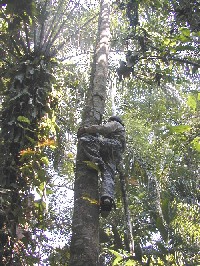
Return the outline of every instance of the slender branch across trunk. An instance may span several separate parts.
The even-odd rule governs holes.
[[[125,231],[128,241],[130,254],[134,256],[135,255],[134,250],[134,244],[132,228],[131,219],[129,208],[128,198],[126,184],[125,178],[123,173],[121,169],[119,175],[120,180],[122,196],[124,207],[125,225]]]

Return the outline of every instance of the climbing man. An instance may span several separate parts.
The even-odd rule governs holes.
[[[125,149],[125,130],[124,125],[121,119],[117,116],[111,116],[106,124],[102,125],[94,125],[87,127],[83,127],[79,128],[77,136],[84,151],[89,160],[97,164],[101,172],[102,182],[101,186],[100,209],[101,216],[105,218],[108,216],[111,210],[114,205],[114,178],[117,168],[120,163],[122,155]]]

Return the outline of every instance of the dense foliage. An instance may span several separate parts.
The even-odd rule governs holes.
[[[107,220],[101,220],[100,240],[101,244],[101,265],[197,265],[199,260],[200,236],[199,193],[200,129],[199,111],[200,107],[199,74],[200,61],[199,56],[200,21],[199,1],[183,1],[120,0],[112,2],[110,69],[110,77],[105,118],[114,110],[121,115],[126,126],[127,136],[127,148],[123,160],[135,247],[135,254],[130,253],[125,230],[123,205],[120,184],[116,175],[116,209]],[[1,114],[0,127],[0,195],[1,199],[0,220],[0,255],[3,265],[33,265],[37,263],[51,265],[68,265],[72,207],[70,192],[73,188],[76,134],[89,82],[90,62],[96,35],[98,11],[98,1],[54,1],[30,0],[28,1],[1,1],[0,23],[1,29],[1,63],[0,110]],[[126,66],[119,82],[119,71],[118,60],[123,61]]]

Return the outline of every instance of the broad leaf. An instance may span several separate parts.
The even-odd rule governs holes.
[[[191,126],[187,125],[181,125],[177,126],[172,126],[170,127],[170,131],[173,133],[183,133],[190,130],[191,128]]]

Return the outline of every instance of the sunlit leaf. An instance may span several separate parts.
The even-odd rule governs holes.
[[[18,116],[17,120],[20,122],[24,122],[25,123],[30,124],[30,120],[26,117],[22,116]]]
[[[178,126],[170,126],[170,131],[173,133],[183,133],[190,130],[191,128],[191,126],[187,125],[180,125]]]
[[[194,95],[190,95],[189,94],[187,103],[190,108],[194,110],[196,110],[197,102],[196,97]]]
[[[200,152],[200,137],[196,137],[191,143],[192,143],[193,148],[199,152]]]
[[[128,260],[125,264],[125,266],[133,266],[138,265],[136,264],[138,263],[133,260]]]
[[[112,265],[112,266],[116,266],[120,264],[118,263],[123,259],[123,255],[118,252],[114,250],[109,250],[112,254],[116,256],[116,257]]]
[[[100,171],[99,167],[98,166],[98,165],[93,162],[89,161],[82,161],[87,164],[88,167],[93,169],[97,171]]]
[[[46,166],[49,165],[49,160],[47,156],[41,158],[41,162],[45,164]]]
[[[181,28],[180,30],[184,36],[188,36],[189,37],[191,32],[190,31],[188,28]]]

